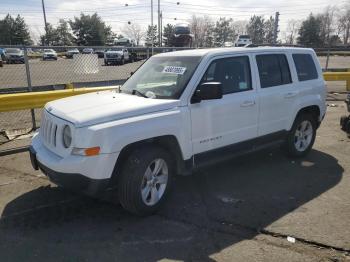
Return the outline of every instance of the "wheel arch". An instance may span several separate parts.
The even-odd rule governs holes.
[[[311,105],[305,106],[299,109],[295,115],[291,124],[289,128],[289,130],[292,126],[295,120],[298,117],[302,114],[311,114],[315,118],[317,125],[318,128],[322,119],[321,118],[321,110],[319,106],[314,104],[315,105]]]
[[[176,174],[186,174],[187,172],[186,162],[183,156],[180,145],[177,139],[174,135],[165,135],[161,136],[150,138],[134,142],[123,147],[116,161],[115,167],[112,176],[112,178],[115,182],[129,154],[138,148],[146,146],[158,146],[163,148],[167,150],[175,158],[176,166]]]

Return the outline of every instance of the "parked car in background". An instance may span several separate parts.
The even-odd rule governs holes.
[[[245,46],[253,43],[252,42],[252,41],[249,35],[239,35],[235,43],[235,47],[240,47]]]
[[[24,54],[23,50],[22,50],[18,48],[6,48],[5,51],[5,59],[6,63],[10,64],[15,63],[25,63],[24,58]]]
[[[104,58],[105,49],[97,49],[93,52],[98,55],[98,58]]]
[[[116,39],[113,41],[113,45],[115,46],[130,47],[135,46],[135,42],[132,40],[128,38],[118,38],[120,39]]]
[[[94,50],[91,48],[85,48],[82,50],[82,54],[93,54]]]
[[[174,28],[174,33],[172,36],[172,41],[171,41],[175,47],[190,47],[192,46],[192,42],[194,37],[192,33],[191,35],[191,29],[188,23],[179,23],[181,24],[176,24]]]
[[[350,115],[346,115],[342,116],[340,121],[341,129],[347,133],[349,138],[350,138]],[[349,92],[345,101],[348,112],[350,113],[350,92]]]
[[[321,67],[313,49],[264,47],[260,48],[234,48],[200,49],[158,54],[151,57],[131,76],[119,90],[93,93],[56,100],[48,103],[43,110],[39,132],[34,135],[30,149],[30,156],[33,167],[42,170],[55,184],[94,195],[116,187],[119,201],[124,208],[137,215],[148,215],[156,212],[167,197],[175,175],[189,175],[195,170],[223,160],[271,146],[280,146],[292,157],[305,157],[313,147],[317,131],[326,113],[326,89]]]
[[[128,50],[124,47],[114,47],[107,50],[104,55],[104,63],[105,65],[114,64],[119,64],[123,65],[125,62],[129,62],[130,58],[130,56]]]
[[[57,60],[57,54],[55,50],[51,49],[44,49],[43,54],[43,58],[44,62],[46,60]]]
[[[74,55],[79,54],[80,54],[79,50],[76,48],[72,49],[70,49],[67,51],[65,56],[67,57],[65,58],[73,58]]]
[[[222,46],[227,47],[233,47],[234,46],[233,42],[224,42],[224,45]]]
[[[1,48],[0,49],[0,56],[2,59],[3,62],[5,59],[5,50]]]

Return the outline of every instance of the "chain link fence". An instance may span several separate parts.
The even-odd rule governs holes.
[[[142,63],[146,60],[153,54],[188,49],[190,48],[155,48],[117,47],[78,47],[52,47],[41,47],[35,46],[27,47],[5,46],[0,46],[0,55],[3,61],[3,65],[0,69],[0,94],[7,94],[23,92],[31,92],[57,90],[68,88],[72,88],[108,86],[117,86],[123,84],[132,72],[138,69]],[[40,127],[40,118],[42,109],[37,109],[33,110],[24,110],[12,112],[0,112],[0,153],[1,151],[1,146],[18,137],[26,134]],[[329,70],[350,67],[350,50],[326,50],[317,50],[322,67]],[[339,90],[343,87],[339,86]]]
[[[102,46],[96,47],[55,47],[51,46],[47,47],[41,47],[33,46],[29,47],[7,46],[0,46],[0,54],[2,62],[2,67],[0,67],[0,94],[11,94],[15,93],[59,90],[69,88],[112,86],[122,85],[130,75],[140,67],[141,64],[153,54],[181,50],[187,48],[154,48],[152,53],[152,48],[141,48],[129,47],[131,48]],[[16,138],[23,136],[40,127],[40,120],[42,109],[36,109],[32,110],[25,110],[10,112],[0,112],[0,151]]]

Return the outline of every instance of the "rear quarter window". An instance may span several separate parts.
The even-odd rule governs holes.
[[[306,81],[316,79],[318,79],[318,75],[315,63],[314,62],[313,57],[309,54],[292,54],[295,65],[299,81]]]

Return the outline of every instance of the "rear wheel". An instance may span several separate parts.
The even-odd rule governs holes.
[[[118,182],[118,192],[120,203],[124,208],[132,213],[143,216],[145,215],[149,215],[157,211],[166,198],[172,183],[172,178],[174,174],[174,165],[171,155],[164,149],[160,147],[145,147],[134,151],[133,151],[128,157],[122,169]]]
[[[295,157],[302,157],[308,154],[312,148],[315,140],[316,134],[317,125],[316,124],[316,120],[314,116],[309,114],[303,114],[298,116],[295,121],[292,128],[289,133],[287,137],[285,147],[288,155]]]

